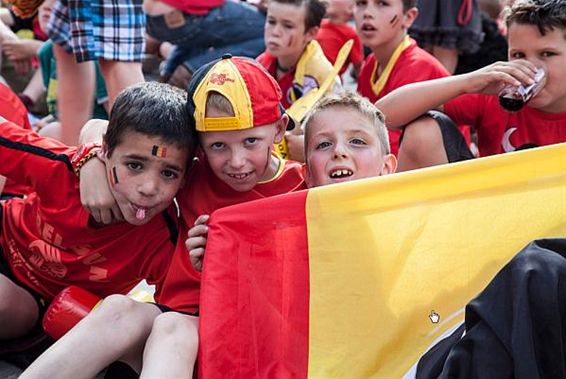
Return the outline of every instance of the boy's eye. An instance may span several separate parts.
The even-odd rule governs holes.
[[[511,58],[516,59],[520,59],[525,57],[525,54],[521,52],[515,52],[511,54]]]
[[[135,162],[127,162],[126,165],[129,169],[136,171],[138,171],[142,169],[143,165],[141,163]]]
[[[331,146],[331,143],[327,141],[323,141],[316,145],[315,149],[317,150],[324,149]]]
[[[541,56],[547,58],[553,56],[557,55],[556,54],[556,53],[549,51],[545,51],[541,53]]]
[[[284,26],[283,27],[287,29],[292,29],[296,26],[294,24],[286,23],[282,25]]]
[[[366,142],[363,140],[359,138],[354,138],[350,140],[351,143],[357,145],[366,145]]]
[[[167,179],[176,179],[178,178],[178,174],[174,171],[168,170],[163,170],[161,173],[161,175]]]
[[[221,149],[224,147],[224,143],[220,142],[215,142],[211,144],[210,147],[211,148],[216,150]]]
[[[267,19],[267,23],[270,25],[275,25],[276,23],[277,22],[273,19]]]
[[[379,6],[385,6],[390,5],[385,1],[378,1],[375,3]]]
[[[367,2],[366,0],[357,0],[355,3],[356,6],[359,7],[364,6],[368,3]]]

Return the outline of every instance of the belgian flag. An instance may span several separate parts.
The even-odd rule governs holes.
[[[463,323],[465,306],[484,289],[502,267],[530,241],[540,238],[566,236],[566,144],[562,144],[410,172],[308,190],[220,209],[211,216],[201,289],[199,369],[202,378],[392,378],[410,377],[421,357],[442,338],[449,335]]]

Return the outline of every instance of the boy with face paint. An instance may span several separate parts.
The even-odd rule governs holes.
[[[404,160],[416,168],[429,165],[432,156],[437,157],[433,164],[447,163],[447,159],[441,155],[445,142],[440,136],[439,125],[434,118],[416,123],[410,122],[431,108],[443,110],[456,123],[470,125],[477,130],[479,156],[488,156],[536,146],[542,146],[566,141],[566,69],[566,2],[559,0],[522,0],[514,3],[512,7],[507,9],[508,49],[509,61],[495,63],[470,73],[408,85],[379,100],[376,104],[387,117],[387,127],[395,129],[410,123],[405,129],[405,141],[401,152],[409,158]],[[501,107],[498,95],[505,86],[531,86],[542,69],[545,73],[538,94],[534,95],[523,108],[515,112],[506,111]]]
[[[424,50],[418,47],[415,41],[408,36],[408,30],[416,18],[418,13],[416,6],[417,0],[355,0],[354,18],[358,34],[363,44],[371,49],[372,53],[367,57],[362,66],[358,81],[357,91],[373,102],[384,96],[395,89],[409,83],[448,76],[449,74],[439,61]],[[400,131],[389,131],[391,150],[397,156],[400,136]]]
[[[296,100],[321,85],[332,70],[332,65],[325,56],[319,44],[315,39],[325,13],[325,5],[319,0],[271,0],[268,4],[264,36],[267,50],[257,58],[257,59],[278,82],[283,93],[281,101],[285,109],[289,108]],[[336,87],[340,86],[338,77]]]
[[[195,140],[187,127],[183,93],[161,84],[147,83],[125,89],[117,98],[100,154],[106,173],[114,178],[111,192],[123,214],[125,221],[105,226],[95,222],[83,208],[80,201],[78,169],[86,160],[95,156],[98,151],[92,146],[73,148],[20,127],[0,118],[0,173],[32,187],[35,191],[24,199],[16,198],[0,202],[0,257],[2,261],[0,273],[0,288],[7,306],[0,311],[0,340],[13,339],[27,334],[40,318],[48,302],[64,288],[71,285],[79,286],[101,296],[127,292],[143,279],[156,284],[159,293],[174,250],[173,241],[177,234],[177,223],[172,201],[183,182],[185,170],[192,154]],[[167,147],[167,157],[157,158],[151,154],[152,146]]]
[[[188,101],[189,125],[197,131],[201,147],[198,157],[187,174],[187,185],[177,195],[182,221],[176,249],[157,305],[137,302],[125,296],[114,296],[106,300],[35,362],[22,377],[53,376],[60,378],[77,378],[77,372],[90,378],[116,359],[124,362],[144,377],[192,377],[198,346],[198,318],[200,274],[192,268],[185,245],[188,230],[200,215],[208,215],[218,208],[306,188],[300,163],[283,161],[273,150],[273,144],[279,142],[283,136],[288,120],[281,105],[281,91],[276,81],[254,60],[226,55],[220,60],[214,61],[195,71],[188,88]],[[81,169],[81,178],[94,178],[86,188],[100,185],[100,164],[95,161]],[[98,344],[84,344],[95,339]]]

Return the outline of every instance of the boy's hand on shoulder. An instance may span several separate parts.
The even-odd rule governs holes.
[[[188,231],[188,238],[185,243],[188,251],[191,264],[196,271],[202,271],[202,266],[207,239],[208,228],[207,224],[209,219],[209,215],[200,215],[195,221],[194,226]]]
[[[534,83],[534,79],[537,69],[535,65],[525,60],[522,59],[509,62],[496,62],[473,72],[462,75],[462,78],[467,88],[466,93],[478,93],[490,95],[498,95],[501,90],[507,85],[512,85],[516,86],[524,84],[528,85]]]
[[[110,190],[107,180],[101,180],[101,178],[106,178],[106,167],[104,163],[98,159],[91,159],[82,166],[80,170],[80,195],[82,204],[98,223],[109,224],[115,222],[123,221],[123,216]]]

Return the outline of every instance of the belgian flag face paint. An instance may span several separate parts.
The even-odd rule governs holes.
[[[390,21],[391,26],[392,25],[395,25],[397,23],[398,17],[396,14]]]
[[[166,158],[167,148],[155,145],[153,145],[152,150],[152,155],[161,158]]]
[[[117,170],[116,166],[113,166],[110,173],[110,182],[112,186],[114,186],[119,183],[118,179]]]

